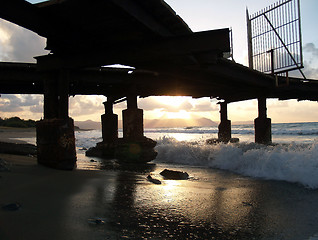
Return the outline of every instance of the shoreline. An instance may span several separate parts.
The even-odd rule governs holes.
[[[0,142],[19,143],[29,143],[26,141],[21,139],[26,138],[35,138],[36,136],[36,129],[34,128],[16,128],[4,127],[0,127]]]

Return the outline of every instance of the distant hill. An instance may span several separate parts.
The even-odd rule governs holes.
[[[28,120],[21,119],[18,117],[4,118],[3,120],[0,116],[0,126],[8,127],[23,128],[34,128],[36,125],[36,121],[30,119]]]
[[[198,119],[145,119],[144,122],[144,127],[147,128],[153,128],[172,127],[204,127],[215,126],[218,124],[217,123],[209,119],[205,118],[200,118]],[[90,120],[86,120],[88,121],[75,121],[75,126],[77,126],[81,129],[101,129],[101,123]],[[122,121],[119,121],[119,128],[123,127],[122,126]]]
[[[232,125],[253,125],[254,123],[254,121],[236,121],[232,122]]]
[[[96,122],[91,120],[87,120],[85,121],[76,121],[75,120],[74,125],[80,128],[81,129],[101,129],[101,124],[100,122]]]
[[[204,127],[215,126],[218,124],[217,123],[212,121],[212,120],[205,118],[201,118],[197,119],[154,119],[148,120],[150,119],[145,119],[144,122],[145,128],[153,128],[172,127]]]

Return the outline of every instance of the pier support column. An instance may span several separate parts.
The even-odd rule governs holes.
[[[144,137],[143,120],[143,111],[142,109],[138,109],[137,104],[137,96],[131,95],[132,96],[127,96],[127,109],[122,111],[123,117],[123,137],[124,139],[135,140],[141,139]]]
[[[49,167],[67,170],[72,170],[76,165],[76,153],[75,146],[74,125],[74,121],[68,115],[68,97],[69,85],[68,72],[63,70],[54,73],[52,72],[47,74],[46,80],[44,82],[44,119],[37,122],[36,130],[37,144],[37,155],[38,163]]]
[[[110,159],[114,158],[115,151],[118,145],[118,115],[113,113],[113,101],[112,97],[107,96],[107,101],[103,103],[105,108],[105,113],[101,117],[102,131],[102,135],[103,141],[96,144],[96,147],[92,147],[87,150],[86,152],[86,156],[97,157],[108,159]]]
[[[258,98],[258,109],[259,117],[254,120],[255,132],[255,143],[264,144],[270,144],[272,143],[271,124],[271,119],[267,117],[266,98]]]
[[[118,115],[113,113],[113,103],[108,96],[108,100],[107,101],[103,103],[105,107],[105,115],[104,113],[101,117],[102,127],[102,134],[103,142],[106,143],[113,143],[117,141],[118,139]]]
[[[221,121],[218,127],[219,131],[218,132],[218,140],[221,142],[228,143],[231,139],[231,122],[232,121],[228,120],[227,111],[227,103],[225,102],[221,103],[220,104],[220,119]]]
[[[128,95],[127,98],[127,109],[123,111],[123,138],[119,143],[116,149],[115,154],[115,158],[122,162],[131,163],[145,163],[150,161],[156,158],[157,153],[154,149],[156,142],[144,136],[143,121],[143,110],[137,107],[137,95]]]

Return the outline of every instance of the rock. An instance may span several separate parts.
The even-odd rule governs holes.
[[[157,179],[152,178],[152,176],[148,175],[147,177],[148,181],[149,181],[155,184],[161,184],[161,181]]]
[[[0,153],[12,154],[21,155],[36,155],[37,153],[37,148],[35,145],[29,144],[21,144],[4,142],[0,142]]]
[[[112,143],[101,142],[96,144],[96,147],[89,148],[86,152],[86,156],[99,157],[105,159],[116,159],[120,162],[125,163],[132,163],[137,164],[150,162],[150,161],[155,159],[158,153],[154,149],[157,143],[157,142],[151,139],[144,137],[138,139],[134,140],[129,140],[121,138],[118,139]]]
[[[12,204],[8,204],[2,207],[3,210],[8,211],[16,211],[20,209],[21,207],[22,206],[18,203],[10,203]]]
[[[166,169],[164,170],[160,173],[165,179],[176,180],[187,180],[189,177],[188,173],[184,172],[171,170]]]
[[[118,161],[126,163],[145,163],[150,162],[150,161],[155,159],[158,153],[154,150],[154,146],[155,148],[157,142],[151,139],[145,137],[141,138],[142,139],[132,141],[121,139],[115,151],[115,157]]]
[[[206,142],[206,144],[215,145],[213,144],[225,143],[229,143],[227,142],[225,142],[217,138],[210,138],[212,139],[207,139]],[[229,142],[231,143],[237,143],[239,142],[239,138],[231,138]]]
[[[9,172],[10,170],[9,164],[4,160],[0,159],[0,172]]]
[[[248,202],[243,201],[242,204],[245,206],[249,207],[253,207],[253,204]]]
[[[230,141],[230,143],[239,143],[239,138],[231,138]]]
[[[113,143],[111,143],[101,142],[97,143],[95,147],[92,147],[87,150],[85,154],[87,156],[94,157],[98,157],[106,159],[112,159],[114,158],[115,150],[118,144],[117,141]]]
[[[221,141],[217,138],[210,138],[212,139],[207,139],[206,142],[206,144],[211,144],[209,145],[221,143]]]
[[[88,221],[90,224],[97,225],[101,225],[105,224],[105,219],[99,218],[94,218],[92,219],[88,219]]]

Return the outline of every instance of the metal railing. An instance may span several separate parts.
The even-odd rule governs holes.
[[[302,44],[301,29],[300,6],[300,0],[280,0],[280,1],[252,15],[247,14],[249,57],[249,63],[250,67],[262,72],[276,74],[282,73],[297,69],[300,71],[304,78],[305,77],[301,70],[303,67]]]

